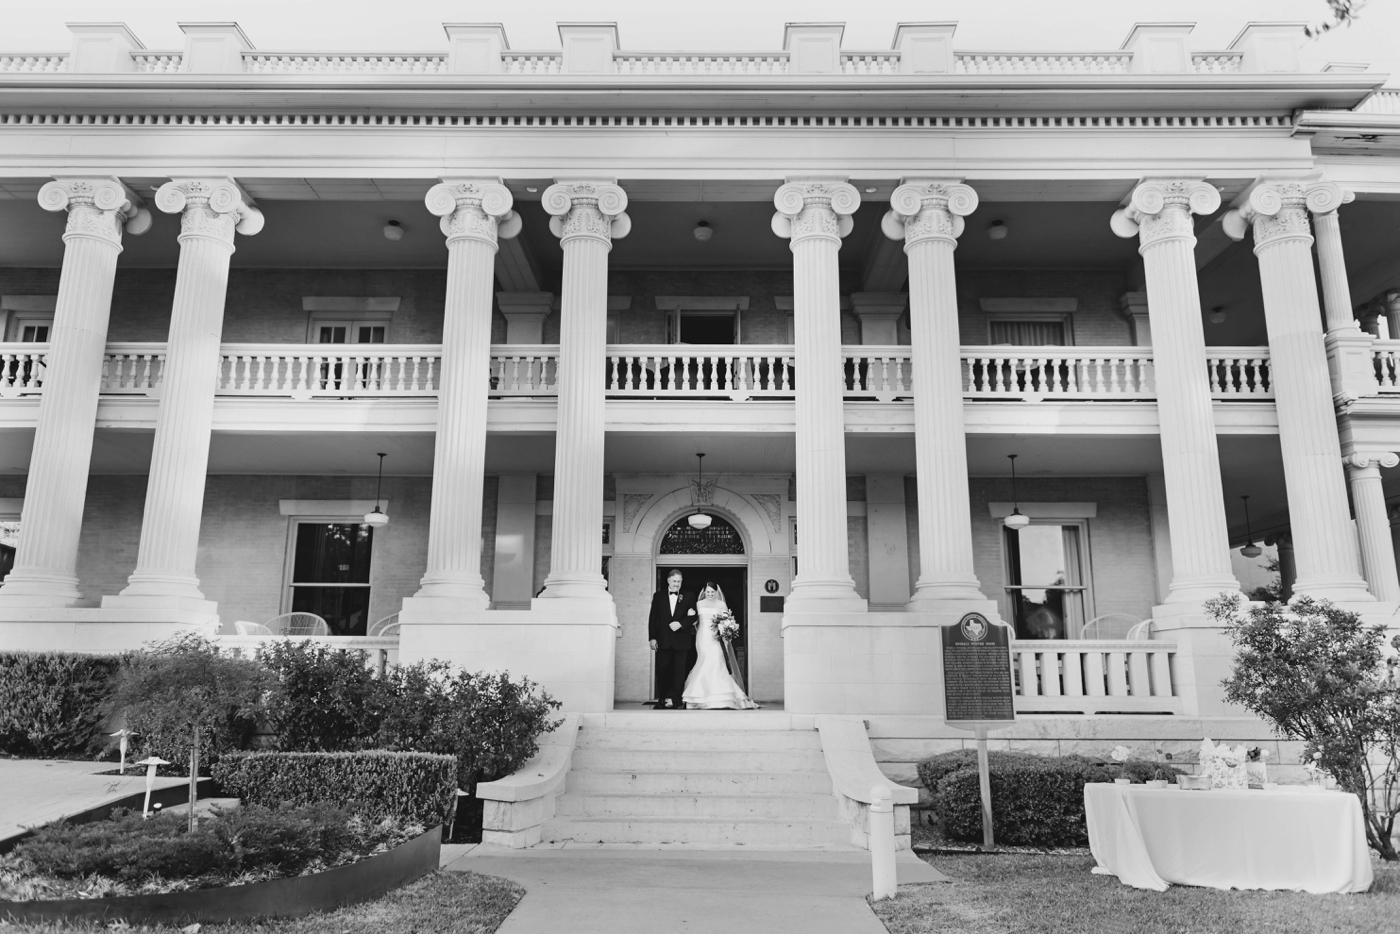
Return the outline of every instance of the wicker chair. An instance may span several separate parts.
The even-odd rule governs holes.
[[[1081,635],[1082,639],[1102,639],[1125,640],[1131,638],[1130,633],[1144,622],[1136,617],[1126,614],[1105,614],[1088,621],[1083,627]]]
[[[1130,641],[1150,641],[1153,637],[1153,619],[1147,619],[1132,628],[1126,637]]]
[[[294,612],[275,617],[267,621],[266,626],[272,632],[287,636],[330,636],[330,628],[324,619],[315,614],[302,612]]]
[[[236,633],[243,636],[271,636],[275,633],[266,626],[262,624],[246,621],[236,621],[234,625]]]
[[[395,638],[399,636],[399,614],[395,613],[378,620],[371,624],[367,633],[367,637],[390,638]]]

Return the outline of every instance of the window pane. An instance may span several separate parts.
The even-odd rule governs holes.
[[[1082,592],[1057,589],[1083,586],[1080,547],[1080,530],[1077,525],[1033,524],[1021,530],[1006,530],[1005,537],[1008,560],[1008,598],[1012,606],[1017,637],[1025,639],[1078,638],[1084,620]]]
[[[361,326],[358,328],[357,343],[370,343],[381,344],[385,342],[386,327],[382,326]]]
[[[1021,321],[993,320],[990,324],[991,344],[1009,344],[1019,346],[1057,346],[1065,344],[1064,323],[1057,321]]]
[[[49,341],[49,333],[50,329],[48,325],[25,325],[22,329],[21,341],[28,343],[43,343]]]
[[[326,620],[332,635],[365,635],[367,631],[367,622],[370,587],[294,587],[291,612],[307,612],[314,613]]]
[[[1015,538],[1010,544],[1016,549],[1020,576],[1011,583],[1031,586],[1038,585],[1062,585],[1066,583],[1066,561],[1064,528],[1058,525],[1032,525],[1009,534]]]
[[[712,314],[681,314],[680,319],[680,342],[691,344],[733,344],[735,340],[735,315],[731,314],[718,315]]]
[[[352,524],[332,524],[302,523],[298,525],[293,570],[293,583],[368,583],[373,529],[367,526]]]
[[[324,344],[332,343],[337,344],[341,344],[346,343],[346,336],[347,328],[343,326],[321,326],[319,330],[319,337],[318,342]]]
[[[1014,625],[1018,639],[1062,639],[1075,637],[1078,633],[1078,621],[1082,619],[1083,596],[1081,592],[1058,590],[1028,590],[1010,592],[1014,613]]]

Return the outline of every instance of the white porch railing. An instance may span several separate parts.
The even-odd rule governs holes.
[[[1074,399],[1144,399],[1156,397],[1151,348],[1127,347],[1024,347],[990,346],[962,348],[964,393],[967,398],[1021,398],[1030,401],[1053,398]]]
[[[791,397],[794,392],[793,349],[786,345],[674,345],[611,345],[607,352],[607,394],[612,397],[723,397],[740,400],[756,397]]]
[[[41,392],[47,365],[48,344],[0,344],[0,398],[10,397]]]
[[[441,349],[439,345],[227,344],[222,346],[218,390],[219,395],[288,396],[298,400],[318,397],[421,396],[437,395]]]
[[[1400,340],[1378,340],[1370,344],[1374,369],[1381,394],[1400,393]]]
[[[753,53],[637,52],[618,50],[613,55],[618,75],[761,75],[784,74],[788,71],[788,52]]]
[[[1249,399],[1253,400],[1270,399],[1274,397],[1268,347],[1208,347],[1206,355],[1212,398],[1223,400]]]
[[[399,641],[397,637],[392,638],[352,636],[302,636],[221,634],[213,637],[213,642],[221,651],[236,657],[253,657],[260,648],[282,640],[293,643],[322,645],[340,651],[362,651],[366,653],[366,666],[382,675],[389,666],[398,665]]]
[[[108,343],[104,360],[101,387],[102,394],[121,394],[148,395],[153,393],[163,380],[163,372],[166,356],[166,345],[159,343],[133,343]]]
[[[491,397],[552,396],[557,394],[558,345],[493,345],[490,369],[490,393]]]
[[[1154,641],[1094,640],[1017,640],[1012,643],[1016,711],[1022,712],[1072,712],[1183,713],[1183,706],[1174,677],[1176,643]]]

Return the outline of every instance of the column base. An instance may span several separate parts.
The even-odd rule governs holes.
[[[976,612],[995,622],[1001,622],[997,602],[979,594],[976,598],[940,598],[916,593],[906,608],[906,612],[924,615],[938,620],[939,625],[949,626],[957,624],[965,614]]]
[[[1226,595],[1242,594],[1238,580],[1231,577],[1216,580],[1200,581],[1193,581],[1180,585],[1174,582],[1169,586],[1168,592],[1163,605],[1194,607],[1198,612],[1204,602]]]
[[[793,583],[784,603],[784,614],[865,613],[869,611],[868,602],[859,596],[852,581],[803,581],[799,579]]]
[[[155,599],[160,600],[171,598],[206,602],[204,594],[200,591],[198,579],[194,577],[155,575],[149,575],[137,573],[129,577],[127,586],[119,593],[121,598]],[[111,597],[104,597],[104,604]]]
[[[475,584],[443,581],[425,582],[420,585],[420,589],[411,599],[419,600],[450,601],[459,608],[469,608],[475,610],[484,610],[488,608],[490,600],[479,582]]]
[[[77,578],[29,574],[19,569],[13,569],[0,588],[0,606],[19,607],[77,607],[83,600]]]
[[[542,592],[532,600],[532,605],[542,600],[571,599],[612,601],[612,595],[608,592],[606,582],[600,574],[593,578],[546,578]]]
[[[180,633],[193,630],[206,634],[217,632],[220,617],[213,614],[177,608],[152,609],[72,607],[20,607],[0,606],[0,651],[65,651],[98,654],[140,649],[146,643],[168,639]]]
[[[1367,604],[1374,605],[1376,598],[1371,594],[1365,581],[1359,578],[1349,580],[1317,581],[1298,580],[1294,584],[1292,590],[1293,596],[1307,596],[1317,600],[1328,600],[1335,604]]]
[[[132,594],[129,588],[118,595],[104,595],[101,602],[102,609],[138,610],[177,610],[217,617],[218,603],[201,597],[195,598],[186,596],[166,594]]]

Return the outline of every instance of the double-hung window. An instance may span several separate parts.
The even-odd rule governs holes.
[[[1080,636],[1087,614],[1090,596],[1087,580],[1087,525],[1081,522],[1035,521],[1021,530],[1005,529],[1006,581],[1005,591],[1018,639],[1072,639]]]
[[[370,594],[370,570],[374,528],[359,523],[297,520],[293,525],[292,557],[288,587],[288,611],[293,612],[311,612],[325,619],[333,635],[365,635],[367,630]]]

